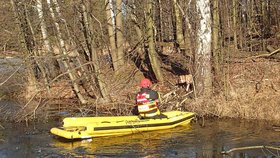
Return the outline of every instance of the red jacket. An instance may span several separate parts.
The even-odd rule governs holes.
[[[142,88],[140,92],[137,95],[136,100],[136,104],[138,107],[138,111],[141,116],[146,117],[152,117],[157,115],[161,113],[159,112],[158,107],[158,102],[159,96],[157,92],[152,90],[148,88]]]

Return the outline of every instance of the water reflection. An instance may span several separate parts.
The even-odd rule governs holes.
[[[280,151],[274,150],[260,149],[240,150],[232,152],[227,155],[222,155],[220,151],[227,151],[233,148],[251,146],[260,146],[262,145],[280,147],[280,133],[273,131],[269,122],[230,120],[208,120],[203,128],[197,123],[192,121],[191,126],[174,128],[169,130],[156,131],[118,137],[95,138],[91,141],[81,141],[69,142],[58,139],[49,133],[49,128],[58,126],[50,123],[44,124],[38,122],[31,126],[27,127],[23,124],[2,124],[6,129],[0,129],[0,135],[5,141],[0,143],[0,158],[7,158],[38,157],[40,158],[51,157],[55,158],[60,157],[66,157],[70,158],[75,157],[122,157],[126,158],[135,157],[148,157],[187,158],[272,158],[280,157]]]
[[[55,140],[53,145],[57,148],[62,148],[67,150],[61,152],[70,152],[76,156],[80,156],[89,155],[99,157],[106,156],[129,157],[158,157],[165,156],[163,151],[167,151],[171,144],[176,144],[178,139],[182,138],[184,133],[190,131],[191,126],[183,126],[185,127],[180,127],[173,129],[158,131],[150,132],[146,132],[130,135],[118,137],[95,138],[91,140],[87,140],[71,142],[67,142],[59,140]],[[175,151],[173,155],[178,155]]]
[[[112,157],[162,157],[175,158],[179,157],[186,158],[184,157],[197,158],[265,158],[280,157],[280,153],[275,150],[260,149],[242,150],[233,152],[226,155],[221,154],[222,151],[229,150],[233,148],[250,146],[265,145],[279,146],[280,134],[269,129],[270,125],[265,122],[263,123],[259,122],[232,120],[216,120],[212,121],[208,121],[205,127],[201,127],[198,123],[192,123],[192,125],[187,127],[180,127],[164,131],[150,132],[120,137],[106,138],[100,138],[94,139],[90,142],[81,142],[81,141],[69,143],[65,142],[57,141],[53,144],[56,148],[60,148],[67,149],[62,152],[71,152],[71,154],[77,156]]]

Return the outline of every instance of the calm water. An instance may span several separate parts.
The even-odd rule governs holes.
[[[273,131],[270,124],[266,122],[252,122],[233,120],[209,120],[205,122],[205,126],[201,127],[198,122],[192,122],[190,127],[180,127],[169,130],[165,130],[156,132],[149,132],[138,134],[119,137],[101,138],[90,140],[71,142],[65,142],[54,137],[49,133],[49,129],[58,123],[51,123],[43,124],[35,123],[27,127],[23,124],[2,124],[5,129],[0,128],[0,158],[20,158],[24,157],[28,158],[37,157],[128,157],[147,157],[190,158],[222,157],[227,158],[231,157],[244,158],[261,158],[280,157],[280,151],[263,149],[245,150],[234,152],[229,155],[224,156],[219,153],[223,150],[227,150],[238,147],[267,145],[280,147],[280,132]]]

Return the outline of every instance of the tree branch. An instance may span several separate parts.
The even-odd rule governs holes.
[[[232,152],[243,150],[258,149],[267,149],[280,150],[280,147],[268,146],[246,146],[248,147],[243,147],[233,148],[227,151],[222,151],[221,154],[228,154]]]
[[[18,72],[22,65],[22,63],[10,76],[6,79],[4,79],[6,80],[1,83],[0,82],[0,86],[1,86],[5,83],[17,72]]]
[[[270,53],[266,54],[262,54],[255,56],[249,57],[251,58],[255,58],[268,57],[280,52],[280,48],[277,49]]]
[[[6,129],[1,125],[0,123],[0,127],[3,129]]]

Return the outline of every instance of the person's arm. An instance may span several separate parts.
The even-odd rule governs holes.
[[[149,99],[154,100],[157,102],[159,102],[159,96],[158,92],[157,92],[153,90],[152,89],[149,93],[150,95]]]

